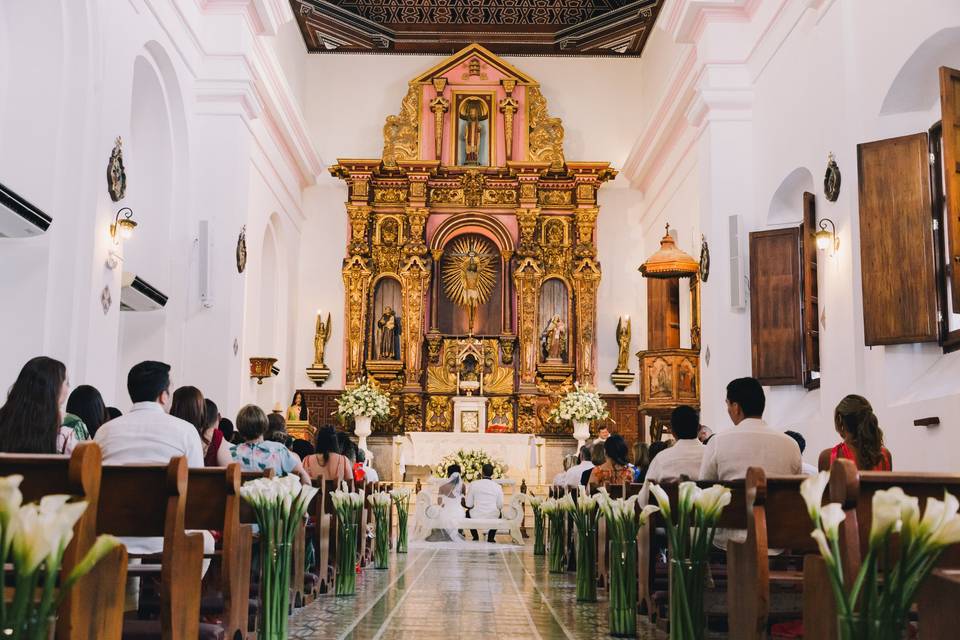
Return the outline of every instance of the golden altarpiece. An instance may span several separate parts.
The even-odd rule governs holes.
[[[345,290],[347,385],[367,375],[377,380],[393,397],[392,416],[373,427],[379,433],[452,430],[455,397],[483,397],[486,407],[482,425],[463,425],[465,430],[552,434],[568,433],[570,426],[551,423],[547,415],[559,396],[577,382],[592,387],[596,376],[596,297],[601,271],[595,243],[598,189],[617,174],[606,162],[571,162],[564,157],[562,120],[549,114],[546,100],[535,80],[478,45],[471,45],[409,82],[399,113],[385,118],[381,159],[340,159],[330,172],[347,183],[350,232],[342,273]]]

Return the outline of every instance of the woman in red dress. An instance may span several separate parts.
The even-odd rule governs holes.
[[[883,446],[883,433],[879,426],[877,418],[868,400],[858,395],[848,395],[836,406],[834,419],[836,431],[842,437],[842,442],[831,448],[823,450],[819,457],[819,470],[828,470],[835,459],[840,458],[852,460],[859,470],[872,471],[892,471],[892,457],[888,449]]]

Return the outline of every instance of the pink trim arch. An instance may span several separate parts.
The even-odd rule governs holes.
[[[452,239],[465,233],[476,233],[488,238],[496,245],[501,252],[513,253],[515,249],[514,230],[509,228],[500,220],[496,217],[478,213],[459,213],[441,220],[432,231],[428,222],[428,235],[430,239],[430,250],[442,249]]]

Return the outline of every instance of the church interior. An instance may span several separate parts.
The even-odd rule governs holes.
[[[952,0],[423,0],[2,0],[0,11],[0,552],[14,572],[0,601],[0,630],[20,638],[100,638],[607,638],[956,638],[960,581],[960,353],[960,4]],[[42,564],[55,605],[29,595],[20,554],[30,503],[52,494],[79,496],[88,507]],[[70,569],[111,540],[114,545],[71,590]],[[883,500],[898,500],[886,530]],[[148,553],[130,540],[164,540]]]

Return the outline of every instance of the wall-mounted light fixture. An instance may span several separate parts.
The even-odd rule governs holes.
[[[839,249],[839,238],[837,237],[835,224],[830,218],[823,218],[819,223],[820,228],[815,234],[815,240],[818,249],[825,250],[829,250],[832,254]]]
[[[119,245],[121,238],[125,240],[130,238],[138,223],[132,219],[134,212],[130,207],[122,207],[116,214],[114,223],[110,224],[110,234],[115,245]]]

